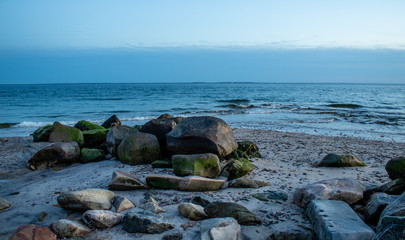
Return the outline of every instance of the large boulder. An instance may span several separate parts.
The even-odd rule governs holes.
[[[49,142],[77,142],[81,147],[84,143],[84,138],[82,133],[79,129],[72,127],[63,125],[56,121],[53,125],[53,130],[51,134],[50,135]]]
[[[398,198],[397,197],[399,196],[394,195],[390,195],[383,193],[376,193],[374,194],[373,194],[370,200],[367,204],[365,208],[364,214],[367,221],[372,223],[375,224],[377,223],[380,217],[380,215],[387,205],[388,205]]]
[[[37,129],[35,131],[32,135],[33,137],[33,141],[36,142],[40,142],[44,141],[45,142],[49,141],[50,136],[53,130],[53,126],[51,125],[47,125],[43,127],[40,127]]]
[[[28,225],[23,225],[17,228],[13,234],[9,239],[10,240],[56,240],[57,237],[48,227],[44,226],[40,226],[32,224]]]
[[[166,189],[174,189],[184,191],[201,191],[199,192],[208,191],[215,191],[221,188],[225,182],[224,180],[220,180],[200,177],[195,176],[181,177],[174,176],[168,175],[163,175],[157,174],[155,175],[150,175],[146,176],[146,181],[148,186],[155,188]]]
[[[238,158],[240,159],[231,159],[225,166],[222,170],[221,174],[220,175],[227,178],[229,180],[227,181],[242,177],[251,172],[254,168],[253,164],[247,159],[243,158]]]
[[[97,148],[101,145],[106,142],[106,137],[109,130],[105,129],[95,129],[91,130],[87,130],[82,132],[84,139],[84,146],[88,148]]]
[[[91,229],[79,222],[66,219],[61,219],[51,225],[50,227],[53,232],[60,238],[62,239],[66,238],[81,237],[86,235],[90,233]]]
[[[366,164],[353,155],[343,155],[331,154],[327,154],[318,164],[319,167],[351,167],[362,166],[366,166]]]
[[[205,116],[201,117],[191,117],[183,119],[173,130],[166,135],[168,150],[176,154],[186,154],[209,153],[213,153],[221,157],[223,157],[229,154],[238,147],[237,142],[236,142],[232,131],[229,125],[221,119],[214,117]]]
[[[390,225],[399,225],[397,224],[403,225],[404,228],[405,226],[405,191],[404,193],[400,195],[397,199],[392,202],[385,207],[380,216],[377,228],[377,232],[381,232],[385,229],[390,227]]]
[[[105,228],[111,228],[121,223],[123,217],[121,214],[117,213],[107,210],[88,210],[83,214],[82,218],[85,223],[89,226],[102,229]]]
[[[79,145],[75,142],[57,142],[59,143],[54,143],[46,146],[34,154],[32,158],[28,160],[27,165],[32,170],[37,170],[49,168],[57,166],[67,166],[72,164],[78,162],[80,155],[80,150]]]
[[[125,137],[119,146],[117,150],[117,155],[119,160],[124,163],[132,165],[149,164],[156,160],[160,158],[161,154],[160,150],[160,146],[157,139],[154,135],[146,133],[134,132],[129,132]]]
[[[360,182],[354,179],[348,178],[330,179],[317,182],[298,189],[295,192],[293,198],[293,202],[297,205],[304,208],[309,204],[311,200],[340,200],[350,204],[354,203],[362,199],[365,188]]]
[[[194,221],[201,220],[208,218],[207,214],[204,212],[204,208],[202,206],[191,203],[182,203],[184,204],[180,204],[177,208],[184,217]]]
[[[115,126],[120,126],[121,124],[121,122],[116,115],[113,115],[105,121],[101,126],[107,129],[112,127]]]
[[[117,170],[113,172],[111,181],[110,182],[108,188],[111,190],[129,190],[144,189],[148,189],[149,187],[137,177],[129,173],[124,172]]]
[[[397,157],[399,158],[394,158],[388,161],[385,167],[386,170],[388,174],[391,179],[405,178],[405,157]]]
[[[221,170],[219,159],[215,154],[208,153],[204,154],[182,155],[172,155],[172,161],[173,171],[175,175],[180,176],[195,175],[203,177],[214,178],[220,174]]]
[[[101,161],[105,159],[105,154],[103,150],[98,149],[82,148],[80,151],[80,160],[78,160],[82,163],[85,163]]]
[[[130,233],[147,233],[156,234],[164,232],[174,228],[175,225],[167,222],[163,221],[163,217],[149,211],[144,210],[142,211],[134,211],[126,213],[123,219],[123,229]]]
[[[107,134],[106,137],[107,150],[112,154],[110,155],[116,156],[117,149],[120,144],[126,135],[126,134],[132,130],[133,129],[127,126],[123,126],[119,125],[121,126],[113,126]]]
[[[78,122],[73,126],[76,128],[80,129],[82,131],[98,129],[106,129],[103,127],[98,125],[85,120],[82,120]]]
[[[245,207],[239,204],[230,202],[212,202],[211,204],[207,205],[204,209],[205,213],[207,214],[209,218],[218,218],[231,217],[237,220],[239,224],[244,225],[254,225],[261,224],[261,220],[253,213]]]
[[[107,210],[111,208],[111,203],[114,196],[114,192],[108,190],[100,189],[83,189],[85,190],[74,191],[61,193],[57,198],[57,202],[62,208],[67,209],[82,211],[91,210]]]
[[[223,218],[215,218],[202,221],[200,228],[201,228],[201,240],[243,240],[241,229],[241,227],[235,219],[228,217]]]

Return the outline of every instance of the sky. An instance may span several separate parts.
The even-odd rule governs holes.
[[[110,81],[101,76],[117,76],[114,81],[131,82],[145,81],[150,82],[169,81],[167,76],[173,76],[170,81],[192,81],[196,78],[202,81],[230,81],[235,78],[241,81],[261,81],[320,81],[351,82],[355,78],[359,82],[382,82],[405,83],[405,65],[404,61],[405,47],[405,0],[346,0],[332,1],[310,0],[287,0],[283,1],[259,0],[254,1],[226,0],[217,1],[175,0],[171,1],[163,0],[138,1],[128,0],[107,1],[103,0],[0,0],[0,83],[17,83],[68,82],[83,81],[87,82]],[[316,74],[317,67],[330,70],[332,72],[357,73],[350,76],[332,78]],[[285,63],[284,68],[301,73],[295,76],[273,73],[278,61]],[[308,61],[310,66],[306,72],[305,80],[301,74]],[[70,70],[71,78],[64,77],[64,67]],[[290,51],[294,51],[301,57],[296,59]],[[107,63],[127,65],[112,67]],[[206,74],[208,79],[194,76]],[[260,71],[254,73],[255,63]],[[149,63],[142,62],[142,58],[148,59]],[[191,65],[185,71],[184,64]],[[160,77],[155,72],[163,72]],[[124,73],[115,68],[128,71]],[[204,73],[199,68],[211,73]],[[92,62],[80,61],[86,59]],[[50,74],[56,71],[60,74]],[[235,77],[235,72],[241,73]]]

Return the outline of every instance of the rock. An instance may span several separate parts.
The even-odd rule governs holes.
[[[129,190],[144,189],[148,189],[149,187],[142,181],[137,177],[131,174],[117,170],[115,170],[112,175],[112,178],[109,184],[108,188],[111,190]]]
[[[28,225],[23,225],[17,228],[10,238],[8,239],[11,240],[56,240],[57,237],[48,227],[44,226],[39,226],[37,225],[32,224]]]
[[[58,166],[67,166],[72,164],[78,162],[80,155],[80,150],[79,145],[75,142],[61,142],[57,143],[54,143],[46,146],[34,154],[32,158],[28,160],[27,165],[32,170],[39,170],[53,167]]]
[[[145,211],[135,211],[126,213],[123,220],[123,229],[130,233],[148,233],[155,234],[164,232],[174,228],[174,225],[167,222],[164,222],[162,217],[149,211],[143,210]]]
[[[348,178],[330,179],[317,182],[298,189],[295,192],[293,198],[293,203],[301,207],[306,208],[311,200],[318,200],[322,199],[327,200],[340,200],[345,202],[349,204],[352,204],[362,199],[365,188],[360,182],[354,179]]]
[[[229,187],[234,188],[258,188],[266,186],[270,186],[270,184],[266,182],[258,180],[256,180],[245,178],[238,178],[233,180],[229,183]]]
[[[53,125],[53,130],[51,134],[50,135],[49,142],[77,142],[79,146],[83,146],[84,142],[84,138],[82,133],[79,129],[72,127],[63,125],[56,121]]]
[[[390,221],[385,220],[385,224],[382,224],[385,218],[394,217],[405,217],[405,193],[403,193],[395,200],[386,206],[386,207],[382,212],[380,216],[377,228],[378,233],[379,232],[383,231],[383,229],[388,227],[393,224],[389,224]]]
[[[129,132],[124,138],[117,150],[117,155],[119,160],[124,163],[132,165],[145,164],[150,164],[155,160],[159,159],[161,155],[160,151],[160,147],[157,139],[154,135],[146,133],[134,132]]]
[[[162,119],[173,118],[173,116],[167,113],[161,115],[156,119],[161,120]]]
[[[312,200],[308,206],[306,214],[311,222],[319,239],[332,240],[371,240],[375,232],[363,222],[350,207],[347,203],[335,200]]]
[[[207,116],[201,117],[193,117],[185,118],[177,125],[173,129],[173,130],[166,135],[168,150],[176,154],[188,154],[209,153],[213,153],[221,157],[223,157],[229,154],[238,147],[231,129],[227,123],[221,119]]]
[[[76,128],[77,128],[82,131],[92,130],[99,129],[105,130],[105,128],[96,124],[89,122],[90,121],[80,120],[82,121],[78,121],[74,126]]]
[[[215,200],[212,197],[205,195],[200,194],[194,197],[193,198],[191,202],[194,204],[201,205],[199,206],[205,207]]]
[[[172,164],[171,160],[156,160],[152,162],[152,168],[172,168]]]
[[[99,148],[102,144],[106,142],[106,137],[109,130],[105,129],[96,129],[92,130],[87,130],[82,132],[84,139],[84,146],[88,148]]]
[[[405,178],[405,157],[397,157],[399,158],[394,158],[388,161],[385,167],[386,170],[390,178],[394,180],[400,178]]]
[[[205,213],[207,214],[209,218],[216,218],[231,217],[235,218],[238,222],[239,224],[244,225],[254,225],[261,224],[261,220],[253,213],[243,206],[239,204],[230,202],[212,202],[211,204],[207,205],[204,209]]]
[[[405,239],[405,225],[393,224],[391,225],[390,225],[385,228],[374,237],[373,240],[394,240]]]
[[[107,133],[106,138],[107,148],[109,152],[110,152],[112,156],[116,156],[117,149],[120,144],[128,132],[131,131],[131,128],[126,126],[115,126],[110,129],[111,130]]]
[[[184,217],[194,221],[202,220],[208,218],[207,214],[204,212],[204,208],[202,206],[191,203],[182,203],[184,204],[180,204],[177,208]]]
[[[392,195],[388,195],[384,193],[377,193],[373,194],[370,200],[367,204],[365,208],[365,218],[370,222],[374,224],[378,222],[380,215],[387,205],[393,202],[399,196]]]
[[[214,178],[220,174],[221,170],[219,162],[219,158],[215,154],[207,153],[205,154],[181,155],[173,155],[172,158],[173,171],[175,175],[180,176],[194,175],[203,177]]]
[[[35,142],[45,142],[49,141],[50,136],[53,130],[53,126],[51,125],[47,125],[43,127],[40,127],[32,134],[34,143]]]
[[[82,148],[80,151],[80,157],[79,161],[82,163],[86,163],[93,162],[101,161],[105,159],[105,154],[103,150],[98,149]]]
[[[5,199],[0,197],[0,210],[3,210],[8,208],[11,207],[11,203],[9,202]]]
[[[253,197],[261,201],[269,201],[273,200],[278,201],[286,201],[288,200],[288,196],[286,193],[280,192],[270,191],[266,191],[262,193],[260,193],[252,194]]]
[[[352,155],[342,155],[332,154],[328,154],[318,163],[318,167],[351,167],[362,166],[366,166],[366,164],[358,159],[356,156]]]
[[[173,189],[185,191],[215,191],[221,188],[225,181],[223,180],[219,180],[200,177],[193,176],[185,177],[179,177],[168,175],[161,175],[155,174],[157,175],[150,175],[146,176],[146,181],[148,186],[155,188],[168,189]]]
[[[235,219],[228,217],[223,218],[215,218],[202,221],[200,229],[201,229],[201,240],[243,240],[242,236],[241,227]]]
[[[166,210],[160,207],[158,202],[151,196],[150,192],[148,192],[144,194],[144,201],[142,207],[144,209],[157,214],[158,213],[166,212]]]
[[[220,175],[224,177],[227,177],[228,181],[245,176],[247,174],[253,170],[254,168],[253,164],[248,160],[243,158],[239,158],[241,159],[231,159],[225,166],[222,170],[222,171]]]
[[[85,223],[92,227],[105,229],[103,228],[110,228],[120,224],[123,216],[121,214],[117,213],[107,210],[89,210],[84,213],[82,218]]]
[[[91,232],[91,229],[77,221],[73,221],[65,219],[61,219],[51,225],[51,229],[58,237],[59,238],[68,238],[85,236]]]
[[[405,182],[403,178],[399,178],[380,186],[381,191],[390,195],[398,195],[402,194],[405,190]]]
[[[252,158],[261,158],[261,155],[256,144],[257,143],[255,143],[251,141],[245,141],[241,142],[237,142],[238,146],[238,148],[233,151],[232,152],[232,153],[227,156],[225,156],[229,159],[236,159],[243,158],[247,159]]]
[[[121,122],[116,115],[114,115],[112,116],[105,121],[101,126],[107,129],[110,128],[112,128],[114,126],[120,126],[121,124]]]
[[[117,213],[130,209],[135,207],[133,203],[131,201],[124,197],[120,196],[115,196],[113,200],[113,205]]]
[[[175,233],[168,234],[164,236],[163,236],[162,240],[182,240],[183,238],[183,234],[181,232],[177,232]]]
[[[66,192],[60,194],[57,199],[58,203],[62,208],[67,209],[82,211],[91,210],[107,210],[111,208],[111,201],[115,194],[110,191],[102,189],[83,189],[85,190]]]
[[[317,238],[314,233],[310,229],[298,228],[289,227],[289,228],[282,229],[278,229],[270,235],[268,239],[275,240],[317,240]]]

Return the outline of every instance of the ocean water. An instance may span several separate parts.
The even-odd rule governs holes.
[[[371,84],[292,84],[248,83],[158,83],[154,84],[55,84],[33,85],[0,85],[0,137],[27,136],[38,127],[58,121],[68,125],[73,125],[80,120],[88,120],[99,124],[115,113],[125,125],[142,124],[164,113],[169,113],[176,116],[195,116],[206,115],[220,117],[236,128],[266,129],[291,132],[299,132],[332,136],[347,136],[359,138],[401,142],[405,142],[405,85]]]

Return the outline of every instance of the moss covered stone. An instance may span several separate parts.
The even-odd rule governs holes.
[[[145,164],[150,164],[155,160],[159,159],[161,155],[160,150],[160,146],[157,139],[154,135],[150,134],[132,131],[127,134],[122,141],[118,147],[117,151],[117,155],[120,161],[124,163],[132,165]]]
[[[53,130],[53,126],[51,125],[46,125],[48,126],[40,127],[32,134],[34,142],[49,141],[50,136]]]
[[[397,157],[399,158],[394,158],[388,161],[385,167],[386,170],[390,178],[394,180],[394,179],[401,178],[405,178],[405,157]]]
[[[162,175],[156,174],[158,175],[150,175],[146,176],[146,181],[148,186],[155,188],[168,189],[173,189],[185,191],[215,191],[221,188],[225,182],[224,180],[220,180],[201,177],[196,176],[180,177],[168,175]]]
[[[84,138],[82,133],[79,129],[72,127],[63,125],[56,121],[53,125],[53,130],[51,134],[50,135],[49,142],[76,142],[80,145],[78,146],[83,146],[84,142]]]
[[[231,180],[242,177],[251,172],[254,168],[253,164],[248,160],[244,158],[239,158],[241,159],[231,159],[228,164],[224,167],[220,175],[228,178],[228,180]]]
[[[366,164],[353,155],[343,155],[331,154],[327,154],[321,161],[318,165],[318,166],[323,167],[354,167],[358,166],[363,167],[361,166],[366,166]]]
[[[84,141],[84,146],[88,148],[97,148],[105,142],[106,142],[106,136],[109,130],[104,128],[102,129],[87,130],[82,132],[83,133]]]
[[[204,154],[182,155],[172,155],[172,162],[174,174],[178,176],[182,176],[193,175],[211,178],[215,178],[220,174],[221,170],[218,156],[210,153]]]
[[[105,128],[99,125],[89,122],[90,121],[88,121],[82,120],[78,122],[73,126],[76,128],[80,129],[82,131],[98,129],[105,129]]]
[[[98,149],[82,148],[80,152],[80,162],[83,163],[95,162],[100,161],[105,159],[105,154],[103,150]]]
[[[256,143],[255,143],[251,141],[244,141],[242,142],[238,142],[238,148],[233,151],[232,152],[232,153],[227,156],[228,159],[232,159],[247,158],[245,159],[254,158],[259,158],[262,156],[261,155],[257,146]]]

